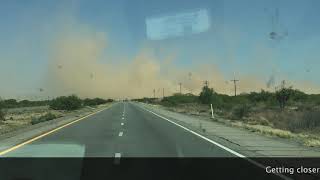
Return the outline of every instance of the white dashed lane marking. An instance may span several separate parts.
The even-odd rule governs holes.
[[[115,153],[115,157],[114,164],[120,164],[121,153]]]

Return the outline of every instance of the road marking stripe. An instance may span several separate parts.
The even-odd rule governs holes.
[[[124,117],[121,118],[124,119]]]
[[[114,164],[115,164],[119,165],[120,163],[121,153],[115,153],[115,155]]]
[[[125,123],[121,123],[122,127],[124,124]]]
[[[138,106],[145,110],[173,124],[195,135],[217,146],[235,155],[248,161],[253,164],[254,164],[259,167],[265,169],[266,167],[266,166],[255,161],[235,151],[230,149],[230,148],[224,146],[208,138],[189,129],[183,126],[168,119],[167,118],[155,113],[154,112],[140,106]],[[292,180],[292,179],[284,175],[280,174],[274,174],[286,180]]]
[[[191,133],[211,143],[231,153],[234,155],[239,156],[237,157],[245,158],[245,156],[235,151],[230,149],[230,148],[224,146],[206,137],[191,130],[181,125],[166,118],[153,112],[149,110],[145,109],[147,111],[161,118],[166,120],[171,123],[176,125],[177,126],[178,126]]]
[[[15,150],[25,145],[35,141],[41,138],[59,130],[70,125],[82,120],[91,116],[98,113],[111,107],[112,106],[110,106],[106,108],[92,113],[80,118],[66,124],[54,129],[47,132],[43,134],[37,136],[24,142],[14,146],[10,148],[0,152],[0,156],[4,155],[5,154]]]
[[[123,134],[123,132],[120,132],[119,134],[120,138]]]
[[[121,153],[115,153],[115,158],[121,158]]]

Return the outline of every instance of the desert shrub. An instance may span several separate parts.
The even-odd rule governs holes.
[[[40,118],[34,118],[31,120],[31,124],[33,125],[38,123],[48,121],[54,119],[58,118],[57,117],[57,116],[51,113],[48,113],[44,115],[39,117]]]
[[[35,101],[25,100],[21,100],[23,101],[19,101],[17,105],[17,107],[27,107],[40,106],[44,106],[49,105],[50,101],[50,100]]]
[[[51,101],[50,106],[50,108],[57,110],[75,110],[81,108],[82,104],[82,100],[76,96],[74,95],[70,95],[72,96],[62,96],[55,99]]]
[[[246,116],[248,116],[251,110],[251,107],[247,104],[241,104],[243,105],[236,106],[232,111],[232,117],[235,119],[241,119]]]
[[[213,89],[208,87],[209,86],[203,86],[202,90],[199,96],[199,99],[202,104],[210,104],[212,100],[212,98],[214,94],[215,93]]]
[[[3,110],[4,109],[0,107],[0,121],[5,121],[5,111]]]
[[[290,94],[291,95],[290,98],[291,100],[296,102],[300,101],[303,102],[307,100],[308,99],[308,95],[301,91],[297,89],[288,89],[291,91]]]
[[[18,106],[18,102],[14,99],[5,99],[7,100],[3,100],[3,106],[7,108],[13,108]]]
[[[3,100],[0,99],[0,121],[5,121],[5,116],[4,105]]]
[[[131,99],[134,101],[135,101],[146,103],[154,103],[156,99],[157,98],[153,98],[143,97],[145,98],[135,99]]]
[[[174,106],[179,104],[190,103],[194,103],[198,102],[197,96],[190,94],[174,94],[174,95],[166,97],[165,97],[161,100],[160,104],[166,106]]]
[[[262,89],[260,92],[252,92],[246,96],[251,103],[255,104],[259,103],[263,103],[268,106],[275,106],[277,102],[277,100],[275,94],[276,93],[269,92]]]
[[[284,87],[276,91],[276,98],[279,103],[280,109],[283,110],[289,99],[292,94],[293,91],[292,91],[291,87],[287,88]]]
[[[312,94],[308,95],[307,101],[310,102],[311,102],[316,105],[320,105],[320,94]]]
[[[288,128],[293,131],[298,130],[307,130],[314,129],[318,127],[320,127],[320,112],[318,111],[310,111],[303,113],[303,114],[301,118],[297,118],[293,119],[289,122]]]
[[[248,98],[251,99],[249,100],[256,103],[257,102],[265,102],[269,100],[273,95],[271,92],[266,91],[262,89],[260,92],[250,92],[252,93],[248,94]]]
[[[104,104],[108,102],[112,102],[114,100],[110,99],[106,100],[101,98],[97,98],[91,99],[87,98],[83,100],[83,105],[86,106],[94,106]]]

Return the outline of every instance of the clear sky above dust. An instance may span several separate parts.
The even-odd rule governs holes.
[[[210,84],[218,93],[233,94],[233,86],[231,80],[235,75],[239,81],[239,92],[258,91],[262,89],[272,90],[282,79],[294,87],[309,93],[320,93],[320,87],[320,45],[320,26],[318,19],[320,12],[320,1],[316,0],[246,0],[242,1],[228,0],[161,0],[113,0],[73,1],[59,0],[53,1],[23,0],[3,0],[0,7],[0,96],[6,98],[42,98],[75,93],[83,97],[110,97],[115,98],[130,97],[149,97],[153,95],[153,89],[156,89],[156,95],[161,97],[163,87],[166,95],[178,92],[180,81],[183,85],[183,92],[199,93],[204,80],[209,80]],[[162,18],[191,12],[204,9],[208,14],[210,27],[203,32],[167,37],[161,40],[153,40],[147,37],[146,20],[150,18]],[[272,41],[269,35],[273,30],[281,37]],[[198,27],[204,26],[204,19],[199,19]]]

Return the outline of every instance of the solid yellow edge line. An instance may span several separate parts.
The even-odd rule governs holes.
[[[112,105],[104,109],[100,110],[97,111],[80,118],[68,123],[56,128],[45,133],[37,136],[31,139],[19,144],[14,146],[10,148],[0,152],[0,156],[1,156],[12,151],[17,149],[36,140],[48,135],[63,128],[75,123],[86,118],[98,113],[111,107]]]

